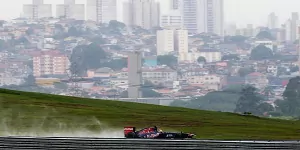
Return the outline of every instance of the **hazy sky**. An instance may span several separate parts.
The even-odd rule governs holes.
[[[230,23],[235,22],[239,25],[245,26],[247,24],[262,25],[266,24],[267,16],[270,12],[275,12],[278,16],[282,24],[290,16],[291,12],[300,12],[300,0],[224,0],[225,4],[225,19],[226,23]],[[22,12],[22,4],[27,4],[31,3],[31,0],[0,0],[0,19],[10,19],[14,18],[19,17]],[[51,4],[56,4],[63,3],[63,0],[45,0],[45,3]],[[163,9],[168,7],[168,0],[158,0],[162,3]],[[85,3],[86,0],[77,0],[77,3]]]

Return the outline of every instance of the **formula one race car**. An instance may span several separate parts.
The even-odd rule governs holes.
[[[164,132],[156,127],[157,126],[146,128],[145,128],[138,131],[137,132],[135,127],[124,127],[124,134],[125,138],[138,138],[155,139],[190,139],[194,138],[195,134],[185,133]]]

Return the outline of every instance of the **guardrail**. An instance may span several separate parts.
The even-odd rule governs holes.
[[[0,137],[0,149],[51,149],[55,150],[60,149],[90,149],[111,149],[109,150],[118,149],[150,149],[154,150],[173,149],[183,150],[192,149],[204,149],[215,150],[219,149],[223,150],[236,149],[247,149],[251,150],[256,149],[280,149],[284,150],[295,149],[300,149],[300,143],[297,141],[282,141],[284,142],[276,141],[221,141],[199,140],[151,140],[147,139],[143,140],[137,139],[103,139],[81,138],[37,138],[15,137]]]

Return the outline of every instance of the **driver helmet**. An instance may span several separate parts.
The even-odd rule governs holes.
[[[160,129],[157,131],[162,132],[164,132]]]

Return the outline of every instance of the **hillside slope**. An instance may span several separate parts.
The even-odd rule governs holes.
[[[0,130],[0,135],[5,135],[10,134],[15,135],[30,136],[30,132],[73,132],[83,128],[87,131],[91,131],[95,134],[102,130],[109,127],[110,129],[114,128],[118,129],[120,136],[122,131],[123,126],[129,126],[144,127],[156,125],[165,130],[190,132],[197,133],[197,138],[204,139],[258,139],[275,140],[300,139],[300,121],[275,120],[250,116],[243,116],[235,114],[227,113],[204,111],[190,109],[142,104],[113,101],[85,99],[52,95],[5,90],[0,90],[0,121],[1,125]]]

